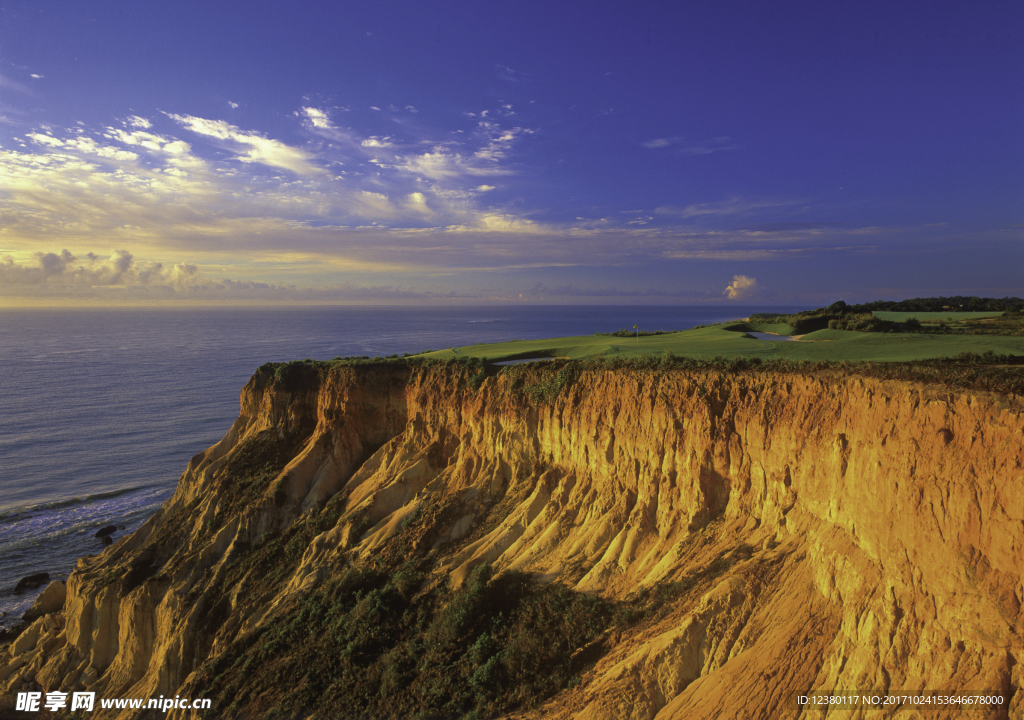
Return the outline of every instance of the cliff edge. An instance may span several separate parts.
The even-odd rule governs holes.
[[[1024,533],[1024,402],[1018,397],[833,372],[605,367],[553,362],[485,372],[461,365],[420,366],[395,361],[330,368],[262,368],[242,390],[240,415],[223,440],[191,460],[173,497],[141,529],[95,557],[82,558],[68,580],[64,609],[37,619],[0,658],[5,703],[19,690],[89,690],[108,698],[212,698],[213,712],[172,709],[168,717],[383,717],[706,718],[945,718],[965,715],[962,704],[884,704],[885,696],[1001,697],[1002,703],[971,706],[970,717],[1020,717]],[[856,704],[800,704],[802,696],[856,696]],[[97,716],[145,717],[148,710],[99,710]]]

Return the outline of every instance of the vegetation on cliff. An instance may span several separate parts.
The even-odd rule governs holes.
[[[194,684],[197,692],[210,696],[231,717],[290,718],[300,716],[391,718],[423,717],[484,718],[520,707],[528,707],[577,681],[584,666],[572,653],[594,641],[615,617],[615,604],[558,585],[538,585],[522,573],[507,573],[492,579],[490,565],[479,565],[461,588],[453,591],[436,584],[425,589],[430,577],[423,562],[409,561],[396,568],[354,565],[290,604],[243,641],[233,645],[201,670]]]
[[[765,359],[755,356],[693,358],[668,351],[657,355],[597,357],[576,361],[563,358],[544,362],[500,366],[476,356],[440,357],[424,356],[388,359],[339,358],[329,361],[296,361],[289,363],[269,363],[258,369],[257,374],[281,389],[291,392],[318,387],[324,374],[337,367],[404,367],[410,370],[443,369],[456,372],[470,388],[477,390],[483,381],[500,373],[510,379],[509,391],[531,400],[534,405],[551,400],[579,373],[610,370],[718,372],[730,374],[749,372],[777,374],[833,374],[837,376],[859,376],[1010,394],[1024,395],[1024,355],[967,352],[948,357],[940,357],[908,362]],[[260,456],[279,451],[264,446]],[[254,467],[249,472],[257,475],[260,469]]]

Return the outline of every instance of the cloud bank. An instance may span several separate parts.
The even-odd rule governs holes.
[[[204,276],[196,265],[187,263],[176,263],[166,267],[163,263],[138,263],[129,251],[115,248],[106,259],[91,252],[81,259],[65,249],[59,253],[47,252],[34,252],[30,262],[19,263],[10,255],[0,257],[0,295],[38,294],[40,288],[60,294],[73,294],[78,291],[106,288],[125,290],[140,289],[173,295],[190,296],[231,292],[272,291],[277,292],[288,289],[283,286],[254,282],[243,282],[226,279],[214,279]]]
[[[748,277],[744,275],[735,275],[732,282],[725,289],[724,294],[731,300],[748,299],[757,293],[757,282],[755,278]]]
[[[536,180],[519,160],[539,131],[522,125],[510,105],[464,115],[460,132],[430,132],[416,125],[411,108],[381,110],[394,124],[388,134],[355,131],[338,121],[347,110],[306,104],[290,115],[293,134],[288,141],[224,120],[167,112],[147,117],[136,114],[102,127],[34,128],[0,151],[0,204],[2,215],[0,294],[113,292],[184,297],[198,296],[412,298],[447,298],[491,285],[486,275],[542,269],[647,268],[671,264],[784,259],[810,254],[873,252],[892,229],[831,227],[804,221],[725,228],[721,224],[790,216],[807,210],[805,200],[733,198],[716,203],[682,203],[620,213],[566,218],[522,200]],[[672,286],[652,289],[639,279],[636,285],[605,289],[610,294],[675,296]],[[755,289],[736,278],[726,291],[730,298],[750,297]],[[96,247],[130,248],[99,259],[90,252]],[[586,287],[565,276],[550,287]],[[701,292],[717,293],[709,278]]]

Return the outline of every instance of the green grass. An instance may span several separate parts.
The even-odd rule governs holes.
[[[791,335],[796,334],[795,329],[792,325],[781,323],[771,323],[749,322],[745,324],[749,329],[756,332],[773,333],[781,335]]]
[[[872,315],[878,318],[895,322],[904,322],[910,318],[915,318],[924,322],[958,321],[1002,316],[1003,312],[953,312],[949,311],[933,312],[904,312],[876,311]]]
[[[493,362],[516,359],[561,357],[573,359],[620,358],[673,355],[697,359],[728,357],[821,361],[909,361],[952,356],[967,352],[1024,355],[1024,338],[995,335],[966,335],[923,333],[871,333],[835,330],[819,330],[807,335],[802,342],[761,341],[744,335],[752,326],[741,322],[631,339],[594,335],[466,346],[427,354],[424,358],[447,359],[477,357]]]
[[[869,333],[853,331],[833,329],[822,329],[805,334],[802,338],[803,341],[810,342],[835,341],[838,340],[848,340],[857,337],[863,337]]]

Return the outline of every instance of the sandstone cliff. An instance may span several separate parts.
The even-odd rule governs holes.
[[[65,609],[36,620],[0,661],[6,702],[20,688],[92,690],[102,697],[214,697],[215,713],[171,711],[171,717],[257,717],[281,707],[318,711],[280,683],[322,682],[268,669],[289,667],[282,641],[303,624],[317,626],[311,640],[348,631],[332,608],[345,606],[345,622],[365,611],[369,624],[424,625],[418,653],[448,643],[474,644],[465,661],[479,690],[493,671],[515,674],[507,657],[484,652],[491,636],[460,618],[445,640],[429,619],[488,583],[480,568],[567,591],[559,608],[588,608],[603,619],[565,653],[571,678],[524,716],[566,718],[1021,717],[1020,677],[1024,552],[1024,402],[1012,397],[817,371],[785,373],[588,368],[550,363],[483,376],[461,367],[420,368],[397,363],[334,368],[285,381],[261,370],[242,391],[240,416],[222,441],[192,459],[173,498],[142,528],[96,557],[83,558],[68,580]],[[1002,706],[800,706],[799,695],[1002,696]],[[386,601],[371,611],[353,572],[413,572],[406,586],[386,585],[404,615],[391,621]],[[398,648],[354,634],[341,653],[324,652],[318,672],[328,675]],[[409,658],[393,660],[408,682],[431,669]],[[400,682],[383,673],[374,688]]]

